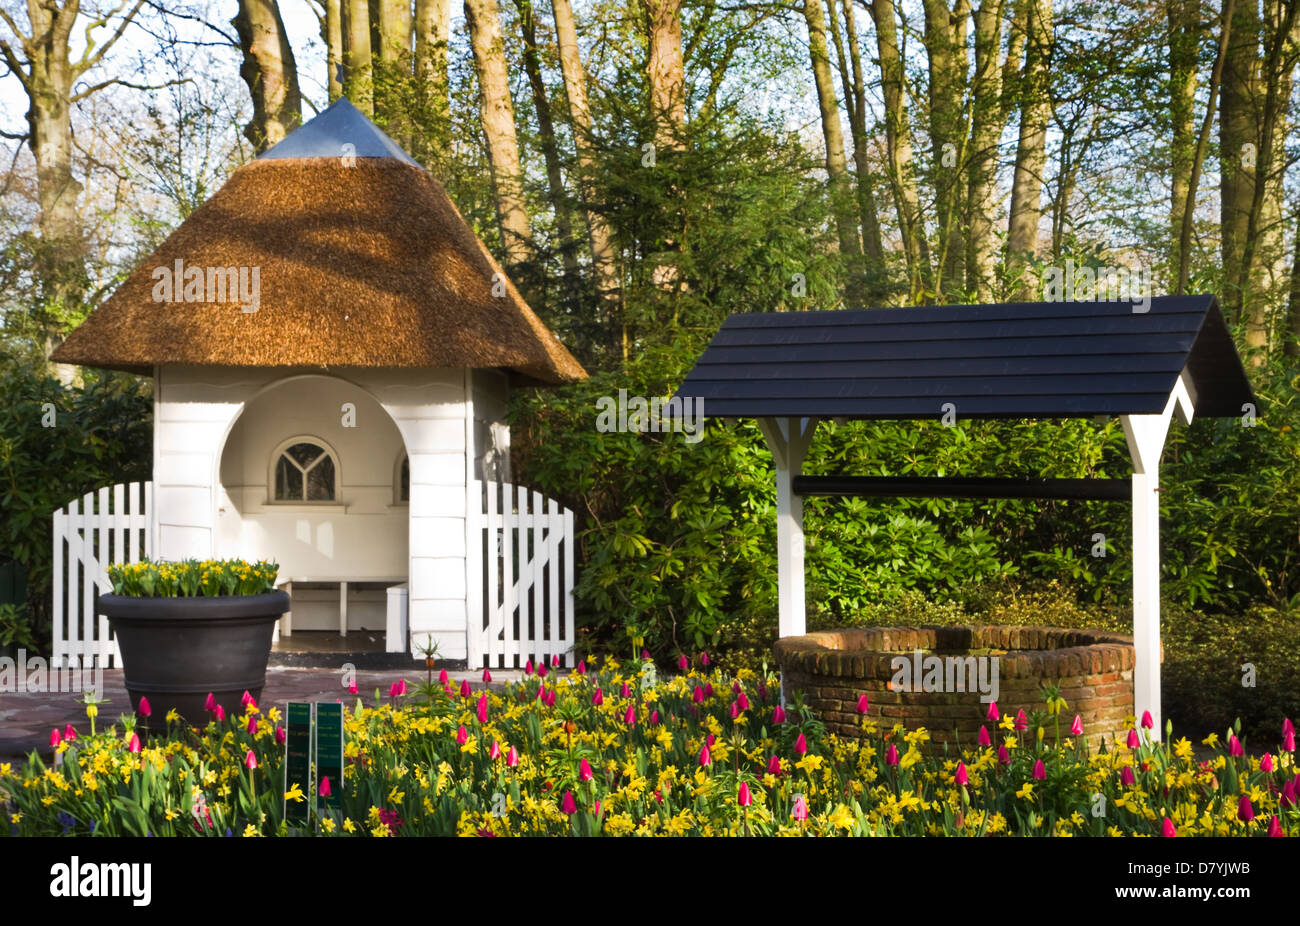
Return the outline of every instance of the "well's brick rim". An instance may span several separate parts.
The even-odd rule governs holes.
[[[1002,678],[1072,678],[1082,675],[1131,671],[1134,666],[1133,636],[1098,630],[1084,630],[1044,626],[967,625],[952,626],[920,625],[843,629],[782,638],[773,646],[775,660],[784,670],[822,676],[886,680],[893,677],[892,659],[917,649],[951,651],[991,648],[1008,651],[999,655],[999,670]]]

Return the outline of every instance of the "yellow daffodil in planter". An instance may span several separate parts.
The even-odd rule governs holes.
[[[174,711],[191,724],[204,724],[204,711],[220,707],[223,713],[238,714],[245,691],[256,699],[262,692],[275,622],[291,606],[288,594],[273,587],[278,565],[262,562],[188,560],[181,562],[141,562],[108,567],[113,592],[97,598],[97,613],[107,616],[119,645],[130,702],[148,723],[150,715],[162,716]],[[148,698],[149,710],[138,710],[142,698]]]

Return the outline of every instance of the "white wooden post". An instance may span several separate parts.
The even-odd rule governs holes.
[[[776,462],[778,571],[778,625],[780,637],[804,635],[806,629],[804,581],[804,539],[802,513],[802,499],[793,492],[793,479],[799,475],[817,422],[815,418],[787,418],[761,418],[758,422]]]
[[[1160,690],[1160,645],[1159,463],[1172,417],[1176,414],[1183,423],[1191,424],[1195,396],[1188,376],[1185,371],[1174,389],[1163,412],[1158,414],[1124,415],[1121,419],[1133,464],[1132,484],[1134,667],[1133,675],[1135,712],[1139,718],[1148,710],[1154,723],[1150,735],[1159,740],[1163,731]]]

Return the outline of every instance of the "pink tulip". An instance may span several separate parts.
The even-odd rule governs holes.
[[[1072,736],[1081,736],[1083,733],[1083,727],[1080,715],[1076,714],[1070,728],[1070,732]]]
[[[577,671],[579,675],[585,675],[587,671],[585,660],[580,660],[577,667]]]
[[[891,742],[888,747],[885,758],[886,764],[890,766],[895,766],[899,764],[899,755],[895,744]]]
[[[407,693],[407,684],[404,678],[398,680],[398,692],[400,696],[405,696]]]
[[[587,759],[583,758],[580,763],[579,776],[579,781],[586,782],[592,780],[595,776]]]
[[[1151,729],[1153,726],[1153,719],[1149,709],[1143,712],[1141,720],[1142,727],[1146,729]]]
[[[643,661],[647,661],[651,659],[651,655],[648,649],[643,648],[641,654],[641,658]]]
[[[760,683],[758,687],[758,693],[761,701],[766,701],[768,691],[765,683]]]
[[[537,672],[540,678],[545,678],[548,673],[547,667],[545,661],[540,661],[537,667]]]
[[[556,691],[552,689],[547,692],[545,700],[546,706],[553,707],[556,699]]]
[[[214,709],[215,719],[219,722],[224,722],[226,714],[223,707],[219,704],[217,704]]]
[[[781,773],[781,763],[779,757],[773,754],[770,758],[767,768],[768,773],[778,777]]]
[[[286,741],[287,735],[286,731],[283,727],[277,726],[275,732],[275,741],[277,745],[283,745]]]
[[[706,698],[710,698],[714,696],[714,690],[711,682],[706,682],[704,688],[704,695]]]
[[[621,687],[620,692],[620,697],[625,699],[631,697],[631,690],[628,684],[624,682]]]
[[[692,696],[693,703],[703,703],[704,699],[704,691],[698,684],[694,689]]]
[[[210,691],[205,699],[204,708],[205,710],[210,712],[214,711],[217,705],[214,694]]]
[[[577,806],[571,791],[567,789],[562,800],[561,809],[564,814],[571,815],[577,812]]]
[[[1131,749],[1136,749],[1139,747],[1140,743],[1139,737],[1135,729],[1131,728],[1127,738],[1127,746]]]
[[[679,658],[678,663],[680,672],[686,672],[688,668],[688,661],[686,656],[683,653]]]
[[[492,676],[489,669],[485,668],[482,674],[482,680],[484,684],[490,684],[492,681]]]
[[[714,744],[715,740],[715,735],[711,732],[706,735],[706,742],[710,747]]]
[[[597,687],[594,692],[591,701],[592,705],[599,706],[603,704],[603,693],[601,688]]]
[[[256,757],[251,749],[246,751],[245,763],[244,763],[249,770],[257,769],[257,764]]]
[[[489,759],[495,760],[500,757],[500,750],[499,743],[494,739],[489,751]]]
[[[1034,780],[1046,780],[1046,773],[1043,761],[1040,759],[1035,762],[1032,773]]]
[[[1163,821],[1161,832],[1161,837],[1177,837],[1177,831],[1175,826],[1170,818],[1166,816]]]
[[[738,792],[738,804],[743,807],[751,806],[752,798],[747,782],[741,781]]]
[[[142,696],[138,705],[137,712],[143,717],[147,718],[151,716],[152,712],[151,707],[147,698]]]
[[[792,816],[794,820],[802,822],[808,819],[809,813],[806,801],[803,795],[801,794],[796,796],[792,812]]]
[[[1237,757],[1244,756],[1244,750],[1241,743],[1235,735],[1231,735],[1229,741],[1229,748],[1230,756]]]
[[[1260,770],[1266,772],[1272,772],[1274,769],[1274,764],[1270,754],[1265,753],[1260,760]]]
[[[1287,781],[1281,789],[1279,800],[1280,806],[1285,807],[1294,806],[1297,802],[1297,797],[1295,789],[1295,779]]]
[[[449,682],[449,677],[447,671],[444,669],[440,671],[439,680],[440,684],[446,686]]]
[[[77,740],[77,734],[74,727],[70,724],[67,724],[63,733],[63,739],[70,742]]]
[[[802,732],[799,733],[794,745],[794,751],[800,755],[804,755],[807,751],[807,746],[805,736]]]
[[[1282,750],[1289,752],[1294,752],[1296,748],[1295,731],[1289,731],[1283,734]]]
[[[965,786],[969,784],[969,780],[967,770],[963,762],[959,761],[957,765],[954,780],[955,784],[959,786]]]
[[[482,693],[478,701],[476,714],[478,722],[481,724],[485,723],[487,719],[487,700],[486,693]]]
[[[740,713],[739,708],[737,703],[733,701],[729,707],[729,715],[733,720],[737,719]]]
[[[139,753],[141,750],[141,744],[138,736],[139,735],[133,732],[130,740],[127,746],[127,751],[130,753]]]
[[[348,693],[351,695],[358,695],[358,687],[354,680],[348,687]]]
[[[318,796],[324,798],[329,797],[332,792],[329,777],[326,776],[321,779],[318,789]]]
[[[1015,730],[1018,732],[1022,732],[1028,729],[1027,717],[1024,710],[1020,709],[1017,713],[1015,721]]]
[[[749,700],[743,691],[737,696],[737,704],[740,711],[748,710],[750,706]]]
[[[1275,815],[1273,815],[1270,820],[1269,826],[1267,832],[1267,837],[1283,837],[1284,835],[1280,825],[1279,818]]]
[[[551,668],[560,668],[560,660],[558,654],[553,654],[551,664]]]
[[[649,720],[650,726],[658,725],[659,717],[657,709],[651,712]]]
[[[529,676],[533,674],[534,670],[534,666],[530,657],[526,663],[525,670],[525,674]]]
[[[249,736],[256,736],[257,732],[257,720],[255,715],[250,715],[248,720],[247,731]]]
[[[1130,766],[1122,767],[1120,776],[1122,785],[1126,787],[1132,786],[1135,782],[1135,774]]]
[[[623,718],[623,722],[628,725],[635,725],[635,710],[633,705],[629,704],[626,710]]]
[[[244,690],[241,697],[241,707],[247,707],[249,703],[254,700],[248,690]]]
[[[996,722],[1000,719],[1000,715],[996,701],[990,703],[986,715],[986,719],[990,722]]]
[[[732,688],[733,693],[740,694],[743,689],[738,679],[733,681]]]
[[[858,697],[856,706],[858,714],[867,714],[869,710],[869,702],[867,694],[863,693]]]
[[[389,695],[390,699],[396,699],[398,696],[398,686],[396,682],[393,682],[390,687]]]
[[[999,765],[1010,765],[1010,755],[1005,745],[999,745],[997,753]]]
[[[1282,734],[1285,735],[1289,733],[1294,734],[1295,730],[1293,723],[1289,718],[1284,718],[1282,729]]]
[[[456,737],[457,745],[462,746],[466,744],[468,740],[468,733],[464,725],[459,725]]]
[[[512,768],[518,766],[520,760],[517,750],[514,746],[511,746],[507,755],[507,766]]]
[[[57,748],[63,740],[57,728],[53,728],[51,732],[49,740],[49,744],[51,748]]]
[[[786,713],[781,705],[779,704],[775,706],[772,717],[772,723],[775,725],[784,723],[786,719]]]
[[[987,747],[991,745],[991,738],[987,728],[983,725],[981,725],[977,740],[979,746],[983,747]]]
[[[460,697],[467,698],[471,695],[471,690],[467,679],[463,679],[459,691]]]
[[[701,652],[701,665],[706,668],[710,665],[710,660],[708,654],[705,652]]]
[[[702,767],[706,767],[711,766],[712,762],[707,742],[702,748],[699,757],[699,765]]]
[[[1239,802],[1238,813],[1238,818],[1244,822],[1252,822],[1255,818],[1255,813],[1247,794],[1242,794]]]

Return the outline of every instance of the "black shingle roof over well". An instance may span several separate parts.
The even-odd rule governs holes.
[[[1149,312],[1135,312],[1132,302],[1058,302],[779,313],[736,314],[729,317],[678,390],[678,396],[703,398],[704,413],[712,417],[788,416],[899,419],[939,417],[946,402],[954,404],[958,418],[1057,418],[1161,412],[1182,371],[1187,368],[1194,388],[1197,415],[1215,417],[1241,416],[1243,403],[1256,402],[1226,324],[1213,295],[1152,297]]]

